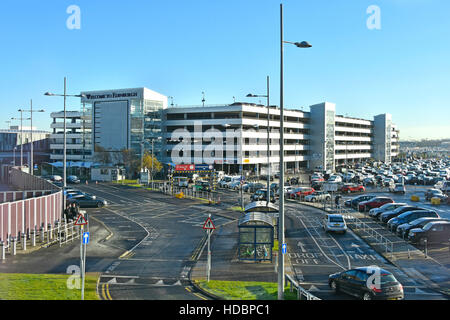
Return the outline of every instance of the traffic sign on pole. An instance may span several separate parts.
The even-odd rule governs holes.
[[[287,245],[288,244],[284,243],[282,245],[282,253],[285,254],[287,253]]]
[[[88,244],[89,242],[89,232],[84,232],[83,235],[83,244]]]
[[[211,217],[208,217],[203,226],[203,229],[210,230],[214,230],[216,229],[211,219]]]
[[[84,215],[80,214],[79,215],[77,218],[76,222],[73,224],[79,226],[85,225],[89,224],[88,223],[85,218]]]

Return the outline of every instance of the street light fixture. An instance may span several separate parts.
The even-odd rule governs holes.
[[[299,48],[308,48],[313,47],[307,41],[297,42],[283,41],[283,5],[280,3],[280,180],[279,184],[284,189],[284,110],[283,112],[284,104],[284,95],[283,88],[284,90],[283,77],[283,45],[286,43],[293,44]],[[284,232],[284,192],[280,192],[279,201],[279,248],[278,271],[278,300],[284,300],[284,280],[285,276],[284,267],[284,261],[283,246],[285,241]]]
[[[30,113],[31,127],[31,147],[30,154],[31,152],[30,163],[30,171],[29,169],[31,175],[34,175],[34,158],[33,131],[33,113],[35,112],[39,112],[41,113],[46,111],[44,109],[38,110],[33,110],[33,103],[31,99],[30,101],[30,110],[25,110],[19,109],[20,112],[28,112]]]
[[[64,114],[63,135],[63,185],[65,189],[67,185],[66,178],[66,170],[67,172],[66,163],[66,111],[66,98],[69,97],[85,98],[86,96],[83,94],[75,95],[71,95],[66,93],[67,84],[67,80],[65,76],[64,79],[64,93],[62,94],[57,94],[49,92],[47,92],[43,95],[48,96],[53,96],[64,97]],[[65,209],[65,204],[64,202],[64,208],[62,209]]]
[[[269,80],[269,76],[267,76],[267,94],[265,95],[261,95],[249,94],[245,97],[257,98],[258,97],[266,97],[267,99],[267,189],[266,202],[266,206],[268,206],[270,199],[270,146],[270,101]]]

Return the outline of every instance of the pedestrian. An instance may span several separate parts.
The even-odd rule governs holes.
[[[339,195],[338,194],[335,198],[335,204],[337,208],[339,207],[340,203],[341,196]]]

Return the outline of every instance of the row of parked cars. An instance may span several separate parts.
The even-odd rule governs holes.
[[[87,193],[71,187],[66,187],[64,190],[68,205],[73,203],[77,205],[78,207],[83,208],[96,207],[100,208],[108,205],[108,202],[106,200],[99,198],[94,195]]]
[[[431,243],[440,243],[450,241],[450,219],[440,217],[436,211],[422,207],[409,205],[405,203],[397,203],[388,197],[369,195],[364,195],[345,201],[345,206],[354,208],[362,212],[368,212],[369,216],[377,220],[386,225],[388,229],[404,239],[418,244]]]

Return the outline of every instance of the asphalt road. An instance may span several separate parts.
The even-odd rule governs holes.
[[[374,250],[363,240],[350,230],[345,234],[326,234],[322,227],[321,220],[324,215],[323,211],[288,200],[285,206],[286,218],[285,222],[286,232],[286,239],[288,246],[288,254],[298,282],[306,289],[322,299],[341,300],[354,299],[344,294],[334,294],[328,286],[328,275],[355,267],[376,265],[391,271],[403,286],[406,300],[447,300],[445,296],[428,288],[421,284],[418,278],[412,278],[406,273],[390,263]],[[226,206],[238,205],[239,193],[235,191],[220,189],[219,193]],[[387,193],[385,194],[393,197],[396,202],[405,202],[410,203],[410,194],[402,195],[395,195]],[[249,195],[245,194],[245,203],[250,203]],[[448,208],[441,207],[438,209],[448,213]],[[428,206],[427,202],[420,205]]]
[[[87,209],[91,216],[101,221],[113,232],[113,236],[105,242],[110,246],[122,249],[123,253],[113,261],[102,273],[99,284],[102,294],[106,299],[123,300],[130,299],[137,300],[206,299],[190,285],[188,278],[189,273],[194,263],[192,256],[204,236],[203,224],[210,213],[217,226],[230,222],[230,219],[215,215],[216,209],[192,200],[180,200],[157,193],[143,190],[118,186],[98,184],[100,185],[79,186],[79,188],[106,200],[111,204],[107,207],[99,209]],[[90,263],[88,254],[86,266],[88,272]]]

